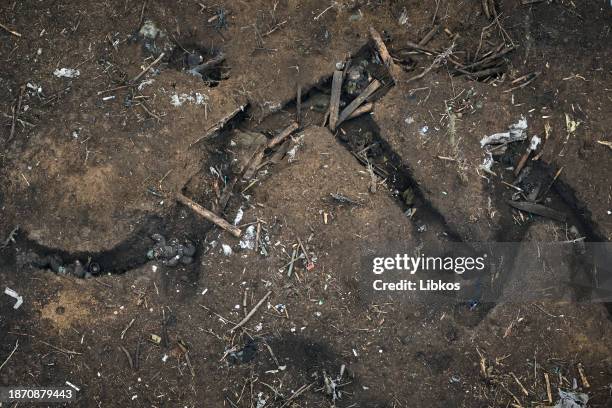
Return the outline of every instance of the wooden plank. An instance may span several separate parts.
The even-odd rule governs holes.
[[[338,119],[341,90],[343,79],[343,72],[339,70],[335,70],[333,75],[331,95],[329,113],[329,123],[331,131],[335,131],[337,125]]]
[[[375,79],[368,86],[360,95],[356,98],[341,112],[336,126],[338,126],[343,122],[348,119],[355,110],[364,102],[377,90],[381,87],[381,83]]]
[[[379,54],[384,64],[388,69],[390,75],[394,82],[397,80],[398,76],[397,67],[394,62],[393,59],[389,53],[380,33],[372,27],[370,27],[370,35]]]
[[[221,228],[229,232],[236,237],[240,237],[241,233],[241,230],[224,219],[218,216],[212,212],[206,209],[187,197],[178,192],[176,199],[177,201],[183,204],[199,215],[215,224]]]

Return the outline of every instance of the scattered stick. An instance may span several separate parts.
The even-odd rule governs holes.
[[[381,83],[378,80],[374,79],[362,93],[356,98],[341,112],[337,122],[336,126],[338,126],[346,120],[347,120],[350,115],[377,90],[381,87]]]
[[[464,67],[465,70],[469,70],[481,66],[485,66],[491,63],[509,53],[515,49],[513,45],[505,48],[498,52],[488,56],[478,61],[468,65]]]
[[[71,350],[70,350],[55,346],[51,344],[41,340],[38,341],[56,350],[65,354],[79,355],[83,354],[82,353]]]
[[[504,72],[507,69],[503,66],[497,66],[495,67],[494,67],[482,70],[481,71],[471,72],[464,69],[456,68],[456,71],[465,75],[476,78],[480,78],[490,76]]]
[[[162,52],[157,59],[156,59],[148,66],[141,72],[135,77],[132,80],[132,82],[136,82],[144,75],[153,67],[159,63],[165,55],[165,54],[166,53]]]
[[[2,364],[1,366],[0,364],[0,371],[4,366],[10,359],[13,355],[17,349],[19,344],[18,340],[17,339],[15,346],[9,355]]]
[[[135,321],[135,318],[133,318],[122,332],[120,338],[123,339],[126,333],[131,327]]]
[[[143,3],[140,15],[139,22],[139,28],[142,27],[142,26],[144,22],[144,16],[147,3],[147,0],[145,0]]]
[[[563,171],[564,167],[561,167],[555,174],[555,175],[553,178],[553,179],[546,188],[541,194],[539,199],[536,200],[536,202],[539,202],[543,200],[550,189],[561,173]]]
[[[329,112],[329,123],[331,132],[335,131],[337,125],[338,119],[341,90],[343,79],[343,72],[339,70],[335,70],[333,76]]]
[[[504,91],[504,93],[508,93],[518,89],[526,87],[528,85],[536,79],[541,73],[542,72],[533,72],[529,74],[528,74],[513,81],[512,80],[512,84],[515,84],[523,80],[526,81],[517,86],[515,86]]]
[[[301,125],[301,100],[301,96],[302,90],[301,85],[298,85],[297,91],[296,108],[296,122]]]
[[[19,93],[17,103],[15,109],[13,113],[10,133],[8,138],[6,142],[10,142],[14,136],[16,124],[19,118],[18,119],[21,109],[21,108],[23,93],[25,89],[25,85],[24,85],[19,88]]]
[[[134,365],[133,360],[129,352],[123,345],[119,346],[120,350],[122,350],[126,356],[131,369],[134,369]]]
[[[261,222],[258,221],[257,224],[256,234],[255,245],[255,253],[258,253],[259,251],[259,243],[261,231]]]
[[[363,105],[354,111],[346,120],[350,120],[360,116],[364,114],[371,113],[373,109],[374,104],[370,102]]]
[[[135,86],[135,85],[131,84],[133,85],[125,85],[119,86],[109,89],[101,91],[98,91],[97,94],[98,96],[103,94],[112,92],[123,89],[128,88]]]
[[[238,178],[234,178],[233,180],[226,184],[219,200],[218,213],[222,213],[225,209],[229,200],[233,194],[233,190]]]
[[[15,36],[19,37],[23,36],[21,34],[15,31],[10,29],[6,26],[4,24],[0,23],[0,28],[4,29],[6,31],[11,34]]]
[[[230,332],[234,331],[248,322],[253,315],[255,314],[258,309],[272,293],[272,291],[268,291],[264,297],[257,303],[245,317],[243,320],[242,320],[231,329]]]
[[[549,374],[545,372],[544,375],[546,386],[547,395],[548,401],[549,403],[553,403],[553,399],[552,394],[550,381],[549,376]]]
[[[520,387],[522,392],[527,396],[529,395],[528,391],[526,389],[514,373],[511,373],[511,374],[515,381],[519,386]]]
[[[190,144],[189,147],[191,147],[196,144],[203,140],[212,136],[218,132],[222,128],[232,119],[240,112],[241,112],[245,109],[246,105],[240,105],[233,111],[217,123],[209,128],[204,134],[204,135],[200,137]]]
[[[419,74],[406,80],[406,83],[409,83],[418,80],[422,78],[426,75],[433,69],[438,67],[439,65],[435,60],[430,66],[425,69]]]
[[[271,149],[281,143],[295,131],[299,128],[299,124],[296,122],[292,122],[291,124],[277,135],[271,139],[259,146],[258,146],[246,167],[243,173],[243,179],[248,180],[252,178],[260,167],[261,162],[265,154],[265,149]]]
[[[225,61],[226,58],[224,53],[219,53],[219,54],[207,61],[191,69],[191,71],[199,73],[200,75],[204,75],[208,71],[214,68]]]
[[[390,75],[393,81],[396,82],[398,75],[397,68],[380,34],[372,27],[370,27],[370,35],[373,41],[377,51],[381,58],[383,63],[388,69]]]
[[[538,215],[562,222],[565,222],[566,218],[566,215],[562,213],[540,204],[533,203],[526,201],[515,201],[509,200],[508,203],[511,207],[534,214]]]
[[[415,49],[415,50],[431,54],[437,54],[439,53],[435,50],[418,44],[410,41],[406,41],[406,45],[410,48]]]
[[[585,388],[590,388],[590,384],[585,374],[583,366],[580,362],[579,364],[578,362],[577,367],[581,380],[582,383]]]
[[[597,140],[596,142],[601,145],[606,146],[611,149],[612,149],[612,142],[608,141],[601,140]]]
[[[271,149],[275,147],[281,143],[295,131],[299,128],[298,123],[292,122],[291,124],[277,135],[268,141],[266,145],[266,149]]]
[[[419,47],[423,47],[426,46],[437,33],[439,31],[440,25],[435,25],[423,38],[418,44]]]
[[[223,229],[229,232],[236,237],[240,237],[241,233],[241,230],[224,219],[220,217],[196,203],[192,200],[185,196],[180,193],[178,193],[176,197],[177,201],[183,204],[199,215]]]

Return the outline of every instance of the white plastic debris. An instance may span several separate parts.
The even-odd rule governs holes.
[[[66,68],[60,68],[62,69],[57,69],[54,71],[54,75],[59,78],[75,78],[80,76],[80,72],[78,69]]]
[[[399,24],[402,25],[403,25],[407,24],[408,20],[408,14],[406,9],[405,6],[398,20]]]
[[[493,155],[489,152],[487,152],[483,162],[480,166],[480,168],[488,173],[493,173],[492,171],[492,167],[494,163]]]
[[[226,244],[222,244],[222,249],[225,256],[231,256],[233,252],[231,246]]]
[[[259,392],[257,396],[257,403],[256,408],[263,408],[266,404],[267,400],[264,395],[263,392]]]
[[[585,408],[589,399],[588,394],[573,392],[565,391],[558,389],[560,399],[553,408]]]
[[[492,135],[486,136],[481,140],[481,148],[490,144],[498,144],[507,143],[524,140],[527,138],[527,120],[523,117],[516,123],[511,125],[508,132],[497,133]]]
[[[181,106],[185,103],[189,103],[197,105],[202,105],[208,100],[207,96],[197,92],[193,94],[176,94],[172,95],[170,101],[172,105],[177,107]]]
[[[152,79],[148,79],[143,81],[138,85],[138,90],[141,91],[147,86],[153,84],[153,82],[156,80]]]
[[[533,136],[530,141],[529,151],[535,151],[540,144],[541,142],[541,138],[537,136]]]
[[[23,297],[21,296],[15,291],[7,287],[6,286],[4,293],[9,296],[10,296],[15,299],[16,299],[16,303],[13,306],[14,309],[18,309],[23,303]]]
[[[237,226],[241,221],[244,215],[244,211],[243,211],[242,207],[240,207],[237,212],[236,216],[234,220],[234,225],[236,225]]]
[[[254,225],[250,225],[246,230],[243,235],[242,239],[241,239],[239,244],[241,249],[246,249],[251,250],[255,248],[256,231]]]

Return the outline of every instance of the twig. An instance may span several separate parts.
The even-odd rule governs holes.
[[[582,383],[585,388],[590,388],[590,384],[585,374],[583,366],[580,362],[579,364],[578,362],[577,367],[581,380]]]
[[[192,71],[196,72],[202,75],[206,72],[210,70],[220,64],[224,61],[226,57],[223,53],[220,53],[211,59],[195,67],[190,71]]]
[[[144,17],[145,9],[147,4],[147,0],[145,0],[143,3],[140,15],[139,22],[139,28],[142,27],[142,26],[144,22]]]
[[[222,128],[232,119],[240,112],[241,112],[245,109],[246,105],[239,105],[237,108],[214,125],[209,128],[204,134],[189,145],[191,147],[196,144],[205,139],[212,136]]]
[[[312,387],[315,383],[313,382],[314,383],[306,384],[304,385],[294,392],[292,396],[287,399],[279,408],[283,408],[293,400]]]
[[[123,339],[126,333],[131,327],[135,321],[135,318],[133,318],[126,327],[121,333],[121,334],[120,338]]]
[[[10,142],[14,136],[15,129],[19,114],[20,114],[21,107],[23,94],[26,85],[22,85],[19,90],[19,93],[17,103],[15,109],[13,113],[13,117],[9,136],[6,142]]]
[[[132,79],[132,83],[137,81],[144,75],[153,67],[159,63],[165,55],[165,54],[166,53],[162,52],[157,59],[156,59],[148,66],[141,72],[135,77]]]
[[[229,232],[236,237],[240,237],[241,233],[241,230],[224,219],[220,217],[196,203],[192,200],[185,196],[180,193],[177,193],[176,200],[181,203],[188,207],[199,215],[223,229]]]
[[[10,29],[6,26],[4,24],[0,23],[0,28],[4,29],[5,30],[9,33],[15,36],[19,37],[23,36],[21,34],[15,31]]]
[[[515,381],[519,386],[520,387],[522,392],[527,396],[529,395],[528,391],[526,389],[513,372],[511,372],[511,376],[513,377]]]
[[[546,387],[548,402],[551,403],[553,402],[551,387],[549,376],[549,374],[545,372],[544,375],[545,379]]]
[[[335,6],[332,4],[321,12],[321,13],[314,17],[315,22],[316,21],[321,17],[329,10]]]
[[[301,102],[302,97],[301,96],[302,90],[301,85],[298,85],[297,89],[296,108],[296,123],[301,124]]]
[[[18,340],[17,340],[14,348],[9,355],[2,364],[1,366],[0,364],[0,371],[4,366],[9,360],[13,355],[17,349],[19,344]]]
[[[40,342],[56,350],[57,351],[67,354],[77,355],[81,355],[82,353],[71,350],[66,349],[59,347],[57,347],[51,344],[41,340],[37,340]]]
[[[437,62],[435,60],[430,66],[425,69],[419,74],[406,80],[406,83],[409,83],[418,80],[422,78],[426,75],[433,69],[438,67],[439,66]]]
[[[132,358],[129,352],[124,346],[120,345],[119,348],[123,351],[127,358],[131,369],[135,368],[134,367],[133,359]]]
[[[423,38],[418,44],[419,47],[423,47],[427,45],[436,34],[438,31],[440,27],[440,25],[435,25]]]
[[[437,54],[439,53],[435,50],[421,45],[410,41],[406,41],[407,46],[416,50],[431,54]]]
[[[229,331],[233,332],[234,331],[248,322],[253,315],[255,314],[258,309],[272,293],[272,291],[268,291],[264,297],[255,305],[243,320],[242,320],[237,324]]]

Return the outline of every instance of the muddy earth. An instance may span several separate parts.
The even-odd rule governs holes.
[[[612,275],[609,243],[612,238],[612,4],[606,1],[319,1],[109,1],[102,2],[2,0],[0,16],[0,407],[51,406],[106,407],[612,407]],[[397,253],[492,253],[503,245],[503,260],[481,274],[432,272],[428,284],[457,284],[462,290],[374,291],[372,258]],[[7,401],[2,387],[57,387],[74,393],[71,402]]]

